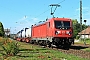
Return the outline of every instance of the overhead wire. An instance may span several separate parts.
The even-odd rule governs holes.
[[[35,18],[40,16],[50,10],[49,8],[48,10],[47,10],[35,17]]]
[[[21,15],[25,15],[26,16],[25,14],[21,13],[9,8],[4,6],[0,5],[2,7],[12,11],[15,13],[17,13]],[[49,9],[48,9],[35,17],[36,18],[42,15],[51,9],[50,7]],[[65,0],[62,1],[58,3],[59,4],[65,1]]]
[[[7,9],[15,12],[19,14],[24,15],[21,13],[16,11],[6,7],[1,5],[1,7],[3,7]],[[48,9],[42,13],[36,16],[37,17],[38,17],[50,10],[50,8]],[[65,0],[62,1],[58,3],[59,4],[65,1]]]
[[[52,8],[50,8],[48,9],[42,13],[36,16],[35,18],[39,17],[40,16],[50,10]],[[65,0],[61,1],[57,4],[59,4],[65,1]]]
[[[66,0],[62,0],[62,1],[57,4],[59,4],[65,1]]]

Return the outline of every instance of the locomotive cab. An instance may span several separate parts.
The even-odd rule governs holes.
[[[71,19],[63,18],[59,19],[61,18],[57,18],[53,20],[54,24],[53,31],[54,32],[53,35],[52,44],[58,46],[63,46],[63,47],[67,46],[67,47],[71,45],[73,42],[74,44],[73,34],[73,30],[72,23]]]
[[[54,21],[54,26],[55,24],[54,28],[55,26],[55,36],[58,37],[67,37],[67,38],[72,36],[72,28],[70,22],[71,21]]]

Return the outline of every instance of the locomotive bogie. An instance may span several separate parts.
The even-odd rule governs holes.
[[[72,38],[67,38],[69,39],[65,38],[53,38],[52,44],[58,46],[70,46],[72,44],[73,40]]]

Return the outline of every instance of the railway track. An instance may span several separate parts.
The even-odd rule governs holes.
[[[58,49],[58,50],[67,54],[72,54],[76,56],[83,57],[81,58],[86,58],[90,59],[90,52],[88,52],[80,50],[71,49],[67,50]]]
[[[82,46],[76,45],[72,45],[74,46],[71,46],[69,50],[60,48],[53,48],[54,49],[52,50],[57,50],[66,54],[70,54],[84,58],[90,59],[90,52],[84,51],[79,49],[90,48],[90,45],[85,46],[83,45],[84,46],[80,45]],[[53,49],[51,48],[49,48],[49,49]]]

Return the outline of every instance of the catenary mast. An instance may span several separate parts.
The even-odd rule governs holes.
[[[80,0],[80,24],[81,26],[80,27],[82,32],[82,0]]]

